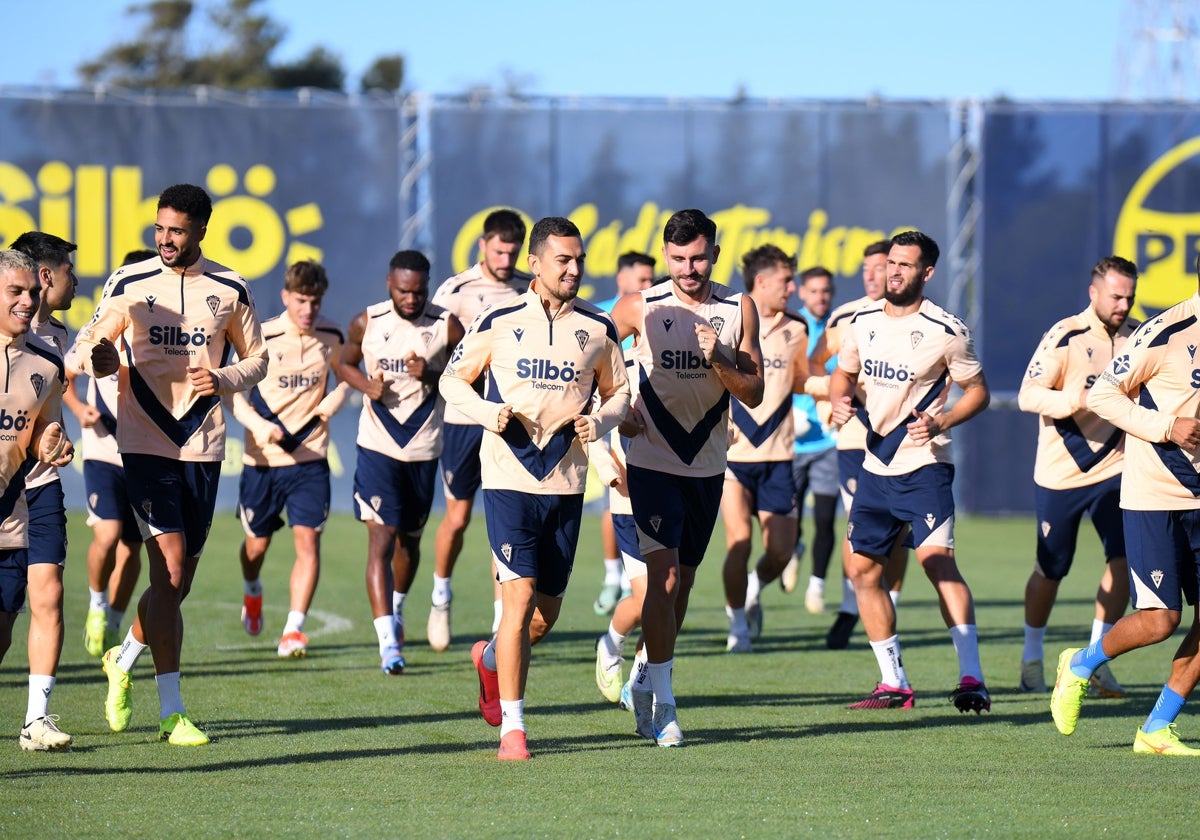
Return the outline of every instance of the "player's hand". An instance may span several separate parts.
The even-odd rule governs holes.
[[[116,373],[119,367],[120,360],[118,350],[108,338],[103,338],[92,348],[91,357],[92,371],[95,377],[104,377]]]
[[[1193,450],[1200,446],[1200,419],[1188,417],[1176,417],[1173,423],[1170,432],[1170,441],[1184,449]]]
[[[592,442],[595,438],[592,433],[592,425],[587,415],[576,415],[574,418],[574,431],[581,442],[585,444]]]
[[[701,353],[706,361],[712,362],[718,343],[718,336],[716,331],[707,323],[695,323],[694,329]]]
[[[381,401],[388,390],[388,383],[384,380],[384,375],[382,371],[377,371],[375,377],[367,380],[366,385],[363,392],[365,396],[372,400]]]
[[[910,439],[917,445],[924,445],[930,443],[932,439],[941,434],[940,424],[938,418],[924,412],[916,412],[916,417],[907,426],[907,432]]]
[[[422,380],[426,370],[426,359],[418,356],[413,351],[404,360],[407,374],[418,380]]]
[[[503,433],[512,419],[514,414],[512,405],[504,404],[500,408],[495,421],[496,428],[492,430],[498,433]]]
[[[640,434],[645,430],[645,423],[638,409],[630,409],[625,418],[618,426],[618,433],[622,436],[629,438],[635,437]]]
[[[266,437],[268,443],[277,444],[281,442],[284,437],[284,431],[275,425],[272,425]]]
[[[40,438],[38,448],[38,457],[40,461],[60,467],[65,466],[72,461],[74,453],[74,448],[60,423],[54,422],[47,425]]]
[[[96,407],[85,404],[78,415],[79,424],[83,428],[90,428],[100,422],[102,416],[100,412]]]
[[[831,401],[831,422],[836,426],[840,427],[847,423],[854,414],[854,410],[851,397],[847,395],[836,401]]]
[[[199,396],[212,396],[217,394],[218,390],[218,384],[216,376],[212,371],[202,368],[188,367],[187,370],[189,381]]]
[[[1076,411],[1087,408],[1088,402],[1088,397],[1089,389],[1085,387],[1081,389],[1074,406]]]

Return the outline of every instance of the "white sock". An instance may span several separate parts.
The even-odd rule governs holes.
[[[244,581],[244,594],[250,597],[261,597],[263,594],[263,589],[260,578],[252,581]]]
[[[525,731],[526,729],[523,717],[524,700],[505,700],[501,699],[500,703],[502,714],[501,728],[500,732],[501,738],[511,731]]]
[[[107,609],[109,604],[106,592],[93,590],[89,588],[89,609]]]
[[[107,615],[107,630],[114,633],[119,630],[124,618],[125,612],[112,609],[110,605]]]
[[[858,608],[856,594],[852,582],[847,578],[843,578],[842,591],[843,589],[843,599],[838,611],[854,615],[858,615]]]
[[[381,657],[390,648],[398,647],[398,641],[395,634],[395,626],[393,616],[389,615],[385,615],[373,620],[373,624],[377,635],[378,643]]]
[[[901,590],[888,590],[889,597],[891,600],[894,608],[899,604],[901,597]]]
[[[635,654],[634,666],[630,679],[631,687],[631,691],[638,691],[651,692],[652,689],[649,678],[649,673],[647,669],[648,663],[646,657],[645,649],[644,648]]]
[[[306,617],[306,613],[295,611],[289,611],[284,630],[284,634],[291,632],[302,632]]]
[[[502,600],[498,599],[494,601],[494,617],[492,629],[492,634],[495,635],[498,631],[502,614]]]
[[[761,595],[761,581],[755,570],[751,570],[748,575],[747,580],[747,586],[745,602],[747,606],[758,603]]]
[[[894,688],[909,689],[910,686],[902,663],[900,645],[897,634],[887,639],[879,642],[869,642],[879,665],[882,683]]]
[[[810,576],[807,591],[817,593],[823,595],[825,583],[824,579],[814,576]]]
[[[180,671],[156,675],[155,679],[160,701],[160,718],[164,719],[173,714],[185,714],[180,688]]]
[[[483,666],[488,670],[495,671],[497,670],[496,654],[494,641],[489,641],[484,650],[481,658]]]
[[[452,600],[451,582],[451,577],[441,577],[434,573],[433,578],[433,590],[431,599],[434,606],[442,606],[448,603]]]
[[[725,611],[729,620],[730,634],[742,636],[747,635],[749,632],[745,608],[734,608],[727,605]]]
[[[146,650],[148,646],[137,641],[134,637],[130,628],[116,655],[116,666],[126,672],[131,672],[142,652]]]
[[[48,712],[49,699],[56,682],[56,676],[30,674],[29,679],[27,712],[25,720],[27,724],[46,716]]]
[[[394,616],[398,617],[401,624],[403,624],[403,608],[406,597],[406,593],[394,591],[392,601],[392,611]]]
[[[949,630],[959,660],[960,678],[971,677],[983,682],[983,678],[979,655],[976,625],[964,625],[953,626]]]
[[[618,632],[610,621],[610,625],[606,635],[604,644],[608,652],[614,660],[621,657],[623,653],[623,647],[627,636]],[[614,664],[611,660],[608,665]]]
[[[1102,639],[1112,627],[1114,625],[1106,623],[1099,619],[1093,619],[1091,638],[1089,644],[1094,644]]]
[[[1024,647],[1022,655],[1022,662],[1040,661],[1044,659],[1044,640],[1047,627],[1034,627],[1024,624]]]
[[[656,707],[664,704],[675,705],[675,700],[672,690],[672,678],[673,658],[661,663],[647,663],[646,669],[654,696],[654,703]]]
[[[607,586],[620,584],[623,567],[622,561],[618,558],[608,559],[604,559],[605,569],[604,585]]]

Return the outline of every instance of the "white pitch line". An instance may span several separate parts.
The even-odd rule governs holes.
[[[339,614],[322,610],[312,609],[307,613],[308,621],[317,620],[321,625],[312,629],[306,629],[306,635],[311,639],[335,633],[348,631],[354,629],[354,624],[352,620]],[[185,601],[185,613],[187,605],[192,604],[215,608],[223,612],[228,610],[231,615],[234,609],[240,610],[242,604],[227,602],[193,601]],[[219,645],[216,649],[222,651],[230,651],[260,649],[263,645],[262,641],[236,645]],[[278,612],[269,608],[264,612]]]

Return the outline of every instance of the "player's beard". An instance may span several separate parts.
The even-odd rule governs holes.
[[[908,307],[919,301],[922,295],[923,289],[923,284],[914,284],[914,285],[898,292],[885,291],[884,298],[888,303],[898,307]]]

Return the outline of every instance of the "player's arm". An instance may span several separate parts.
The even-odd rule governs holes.
[[[93,377],[105,377],[117,372],[120,362],[118,351],[113,343],[122,333],[128,324],[127,303],[123,294],[112,295],[110,286],[106,285],[106,289],[90,322],[80,331],[75,344],[76,366],[82,372]]]
[[[853,399],[857,386],[857,380],[861,367],[857,344],[849,324],[844,339],[839,349],[838,364],[830,374],[830,389],[829,398],[831,405],[831,422],[839,427],[847,423],[854,414]]]
[[[575,416],[574,426],[576,433],[584,444],[603,438],[625,418],[630,404],[631,394],[619,340],[609,339],[607,355],[594,371],[600,403],[592,414]]]
[[[343,348],[336,368],[338,380],[363,393],[367,398],[378,401],[382,398],[387,389],[387,385],[382,376],[382,370],[376,378],[368,378],[360,366],[363,360],[362,343],[365,334],[368,316],[365,310],[351,321],[346,343]]]
[[[1150,348],[1144,341],[1142,346],[1116,358],[1097,379],[1089,392],[1087,407],[1097,415],[1130,434],[1152,443],[1173,442],[1184,448],[1193,449],[1200,443],[1200,421],[1193,417],[1179,417],[1141,405],[1130,395],[1156,374],[1165,351],[1169,343]],[[1135,346],[1133,337],[1126,346]]]
[[[54,377],[48,397],[41,406],[34,422],[34,429],[31,437],[30,450],[39,461],[61,467],[70,463],[74,455],[74,448],[63,425],[57,419],[61,414],[62,381]]]
[[[434,364],[432,359],[428,359],[417,355],[414,350],[404,361],[407,374],[426,384],[437,385],[443,370]],[[447,313],[447,353],[451,355],[463,337],[464,330],[458,318],[452,314]]]
[[[1087,388],[1077,393],[1069,393],[1061,389],[1064,356],[1067,348],[1056,347],[1060,330],[1051,330],[1043,339],[1030,361],[1018,393],[1018,407],[1023,411],[1058,419],[1065,419],[1086,406]]]
[[[702,355],[711,364],[715,374],[732,396],[751,409],[761,404],[764,391],[764,380],[762,370],[762,356],[759,341],[759,319],[756,306],[748,296],[743,296],[740,301],[742,324],[742,335],[733,360],[729,360],[719,345],[716,331],[708,324],[696,324],[694,328]]]
[[[491,432],[502,433],[514,416],[511,404],[500,404],[486,400],[476,392],[472,385],[490,362],[491,329],[480,332],[476,331],[482,319],[478,319],[472,329],[468,330],[458,345],[439,381],[439,389],[446,403],[454,406],[472,420]]]
[[[77,419],[82,428],[90,428],[100,421],[101,415],[98,409],[86,403],[78,394],[76,382],[79,376],[78,372],[69,367],[65,370],[65,383],[61,401],[72,413]]]
[[[629,294],[621,297],[614,306],[610,314],[616,326],[619,339],[622,341],[631,335],[635,337],[635,341],[639,340],[643,322],[644,298],[641,294]]]
[[[986,409],[990,402],[990,391],[984,374],[981,369],[978,374],[960,382],[956,382],[963,390],[963,395],[954,403],[953,407],[937,416],[939,433],[961,424],[972,418]]]
[[[826,363],[835,355],[829,350],[828,335],[828,330],[818,338],[813,350],[805,361],[807,367],[805,379],[803,383],[803,391],[795,391],[795,393],[805,393],[817,400],[830,398],[831,374],[826,371]],[[797,358],[803,359],[803,354],[798,354]]]
[[[260,445],[268,443],[277,443],[283,439],[283,431],[278,425],[263,417],[256,411],[242,392],[238,392],[232,395],[230,407],[235,417]]]
[[[328,372],[336,382],[335,387],[325,394],[314,410],[315,415],[326,421],[340,410],[349,398],[350,386],[340,378],[339,369],[340,362],[345,349],[343,344],[339,343],[330,358]]]

